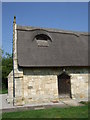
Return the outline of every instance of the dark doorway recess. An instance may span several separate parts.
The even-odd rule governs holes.
[[[59,98],[71,98],[71,85],[70,76],[65,72],[64,72],[58,76],[58,88]]]

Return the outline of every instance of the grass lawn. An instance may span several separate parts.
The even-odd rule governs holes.
[[[85,104],[85,106],[72,107],[66,108],[52,108],[40,110],[29,110],[16,112],[4,113],[2,115],[3,118],[88,118],[88,104]]]
[[[3,89],[1,90],[0,88],[0,94],[4,94],[8,93],[8,89]]]

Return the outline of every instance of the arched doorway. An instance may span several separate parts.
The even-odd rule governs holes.
[[[59,98],[71,98],[71,85],[70,76],[65,72],[64,72],[58,76],[58,90]]]

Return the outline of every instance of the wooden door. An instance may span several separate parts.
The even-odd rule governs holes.
[[[71,89],[70,76],[68,76],[68,75],[64,73],[64,74],[59,75],[58,78],[58,88],[59,98],[70,98],[71,96]]]

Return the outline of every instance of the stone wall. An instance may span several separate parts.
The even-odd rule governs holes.
[[[87,100],[88,98],[88,74],[71,74],[72,78],[71,76],[71,84],[72,98],[74,99],[83,100]]]
[[[58,98],[58,77],[56,77],[62,73],[62,68],[30,68],[32,69],[28,68],[27,69],[23,69],[23,77],[21,78],[17,76],[17,78],[15,78],[15,101],[14,99],[15,105],[21,105],[31,103],[29,104],[36,103],[40,103],[47,102],[56,101],[60,100]],[[88,98],[88,79],[90,74],[88,73],[88,69],[86,68],[75,68],[71,67],[73,68],[66,68],[66,73],[71,76],[71,93],[72,99],[76,99],[81,101],[89,99]],[[9,98],[13,96],[12,93],[13,88],[12,87],[12,80],[14,80],[10,78],[10,75],[8,78],[9,89],[8,87]]]
[[[7,99],[8,103],[12,103],[13,101],[13,71],[11,71],[8,76],[8,95]]]
[[[27,100],[25,100],[25,103],[39,103],[44,102],[57,101],[58,99],[58,89],[57,80],[57,76],[55,75],[45,75],[47,74],[41,75],[34,74],[32,75],[28,75],[30,72],[30,70],[25,70],[24,73],[25,73],[24,76],[24,91],[25,89],[24,94],[24,98],[26,99],[27,97]]]

